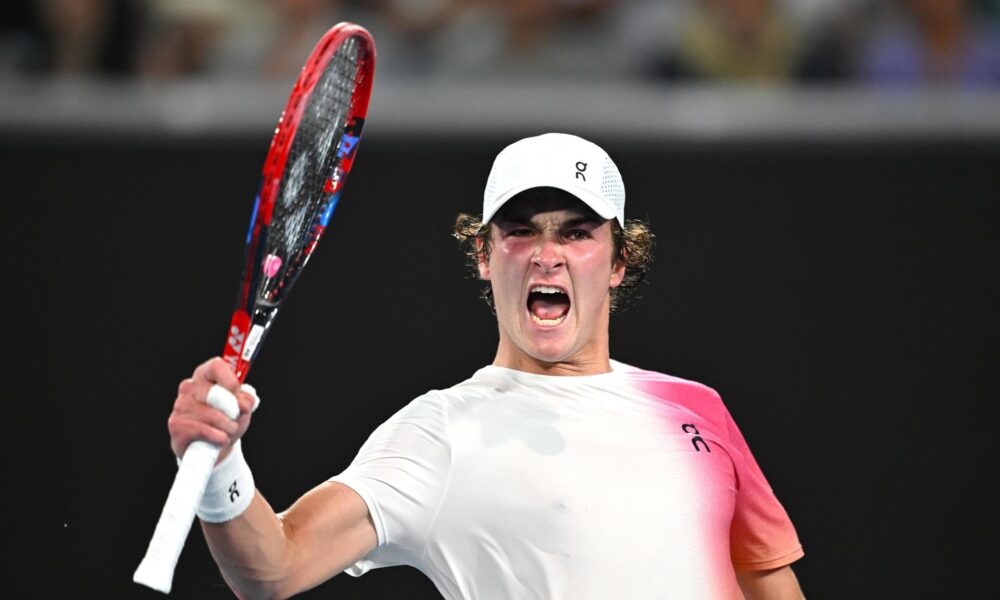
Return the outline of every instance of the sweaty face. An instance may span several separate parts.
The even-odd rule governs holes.
[[[621,283],[625,267],[615,259],[611,222],[600,217],[571,195],[552,190],[531,190],[508,202],[492,221],[490,259],[480,264],[481,277],[491,282],[496,307],[500,339],[495,365],[537,373],[554,374],[593,374],[609,371],[608,354],[609,290]]]

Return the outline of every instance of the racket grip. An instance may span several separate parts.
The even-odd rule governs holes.
[[[182,456],[181,463],[145,555],[133,576],[133,581],[166,594],[170,593],[175,567],[193,522],[197,507],[200,502],[220,451],[219,447],[204,441],[193,441]]]

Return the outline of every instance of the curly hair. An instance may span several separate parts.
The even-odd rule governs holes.
[[[626,221],[624,228],[615,220],[611,221],[614,247],[613,260],[625,263],[625,274],[619,286],[610,289],[610,305],[612,313],[621,312],[635,300],[635,288],[644,280],[653,260],[655,237],[648,224],[640,220],[632,219]],[[488,260],[492,249],[491,228],[489,224],[484,224],[481,217],[460,212],[455,221],[452,234],[458,241],[466,260],[466,264],[474,278],[479,278],[479,264],[481,260]],[[495,306],[491,284],[487,283],[482,290],[480,296],[495,314]]]

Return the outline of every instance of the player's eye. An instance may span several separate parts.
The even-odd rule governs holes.
[[[510,230],[507,234],[508,236],[517,237],[528,237],[533,233],[531,229],[527,228],[515,228]]]
[[[590,232],[584,229],[573,229],[568,231],[565,237],[570,240],[582,240],[587,239],[591,237]]]

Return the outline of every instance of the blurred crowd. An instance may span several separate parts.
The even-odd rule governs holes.
[[[1000,0],[12,0],[0,8],[0,77],[78,77],[156,79],[189,78],[293,78],[314,44],[330,25],[346,20],[365,25],[378,44],[378,77],[402,80],[529,78],[583,80],[704,81],[758,84],[850,83],[884,86],[942,84],[958,87],[1000,87]]]

